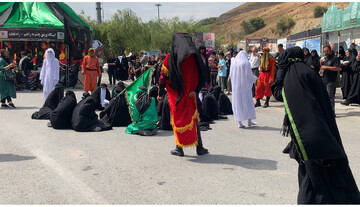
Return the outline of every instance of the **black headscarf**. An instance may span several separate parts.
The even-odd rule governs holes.
[[[171,88],[172,88],[180,93],[176,101],[176,105],[179,102],[183,94],[184,86],[184,82],[182,72],[180,67],[182,63],[185,59],[191,55],[194,55],[197,65],[199,75],[199,79],[198,84],[195,90],[197,93],[203,87],[208,77],[208,72],[205,65],[202,60],[199,53],[193,44],[192,39],[190,35],[185,33],[175,33],[172,38],[172,46],[169,58],[169,76],[171,84]]]

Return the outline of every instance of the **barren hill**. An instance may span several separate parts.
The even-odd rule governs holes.
[[[282,38],[289,35],[314,28],[321,27],[322,17],[318,18],[314,18],[313,13],[314,8],[318,5],[329,8],[332,2],[286,2],[282,3],[266,2],[249,2],[251,3],[246,3],[219,16],[218,20],[214,23],[207,26],[218,36],[225,36],[227,42],[236,41],[248,38],[261,38],[265,37],[270,38]],[[270,28],[275,28],[277,22],[283,17],[292,17],[296,24],[289,32],[282,37],[272,32]],[[260,30],[248,35],[246,35],[241,25],[242,21],[248,21],[249,18],[260,17],[264,19],[266,26]],[[337,2],[336,4],[339,9],[348,6],[349,2]]]

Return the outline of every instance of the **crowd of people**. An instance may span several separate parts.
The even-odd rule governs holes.
[[[227,119],[227,115],[233,114],[239,128],[246,128],[242,121],[247,121],[248,128],[256,125],[255,107],[262,106],[260,101],[265,96],[264,108],[269,107],[270,96],[284,103],[285,112],[282,133],[292,139],[283,151],[299,163],[298,177],[299,189],[298,204],[333,203],[360,203],[360,194],[348,163],[348,161],[335,120],[334,97],[338,72],[341,72],[341,87],[344,100],[342,104],[359,103],[360,52],[357,52],[354,45],[348,50],[335,53],[333,46],[323,46],[324,57],[320,58],[315,50],[310,52],[307,48],[294,47],[284,50],[282,45],[278,44],[278,52],[273,56],[267,47],[262,48],[262,55],[255,46],[250,53],[243,50],[237,51],[229,50],[226,54],[222,51],[209,51],[204,47],[195,48],[190,35],[183,33],[177,33],[173,35],[170,53],[149,57],[142,51],[137,57],[133,50],[128,58],[124,54],[120,60],[110,53],[107,61],[110,86],[114,88],[110,92],[107,85],[101,82],[101,65],[94,49],[90,48],[82,63],[82,72],[84,76],[84,92],[81,100],[77,102],[75,93],[69,90],[65,93],[63,84],[58,83],[58,60],[54,57],[53,50],[48,49],[40,76],[43,87],[45,102],[40,110],[32,114],[32,119],[49,120],[48,126],[57,129],[72,129],[79,132],[94,132],[110,130],[114,127],[126,126],[125,133],[146,136],[156,135],[158,129],[174,131],[175,149],[170,151],[173,156],[184,156],[184,147],[196,146],[196,154],[201,155],[208,154],[209,150],[204,147],[201,131],[211,130],[214,120]],[[0,91],[2,106],[15,108],[11,98],[16,98],[13,76],[15,64],[10,62],[8,52],[2,49],[0,61]],[[124,80],[142,80],[141,84],[128,93]],[[225,95],[232,93],[232,101]],[[99,116],[95,110],[100,110]]]

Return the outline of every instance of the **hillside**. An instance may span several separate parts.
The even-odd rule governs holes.
[[[318,18],[313,18],[313,13],[314,7],[318,5],[329,8],[332,2],[288,2],[284,3],[264,2],[249,2],[251,3],[246,3],[227,12],[219,16],[218,20],[214,23],[206,26],[211,29],[211,31],[216,33],[216,36],[225,36],[226,42],[230,42],[248,38],[261,38],[265,37],[270,38],[282,38],[289,35],[314,28],[321,27],[322,17]],[[283,16],[288,17],[292,17],[296,24],[287,34],[282,37],[272,32],[270,28],[275,28],[278,20]],[[260,30],[248,35],[246,35],[241,25],[242,21],[248,21],[249,18],[260,17],[264,19],[266,26]],[[346,7],[350,3],[344,2],[337,2],[336,5],[340,8]]]

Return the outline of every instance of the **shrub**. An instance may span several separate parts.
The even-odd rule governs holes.
[[[244,21],[241,24],[245,32],[245,33],[250,34],[261,29],[265,27],[265,25],[264,21],[261,17],[257,17],[255,18],[250,18],[248,22]]]
[[[323,16],[324,12],[328,11],[327,10],[327,8],[322,6],[316,6],[314,9],[313,14],[315,18],[317,18]]]
[[[286,18],[287,17],[282,17],[277,23],[276,28],[277,30],[280,34],[285,32],[286,31],[290,29],[295,25],[295,21],[290,17]]]

